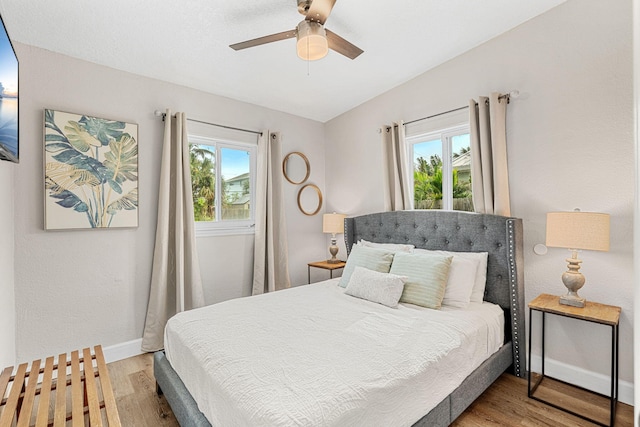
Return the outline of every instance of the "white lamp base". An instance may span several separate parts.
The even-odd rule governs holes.
[[[327,263],[332,264],[336,264],[342,261],[336,258],[337,252],[338,254],[339,248],[335,245],[333,245],[329,247],[329,251],[332,256],[331,258],[327,260]]]
[[[339,250],[339,249],[336,244],[337,243],[336,241],[335,234],[334,234],[331,240],[331,246],[329,247],[329,251],[332,256],[331,258],[327,260],[327,263],[332,264],[336,264],[341,262],[336,256]]]
[[[560,304],[572,306],[581,308],[585,307],[586,298],[582,298],[577,295],[578,294],[574,295],[566,294],[568,295],[561,296],[559,302]]]
[[[586,300],[578,295],[578,290],[582,288],[585,282],[585,278],[583,274],[579,272],[581,260],[577,258],[577,251],[573,250],[572,258],[566,259],[568,263],[568,271],[564,272],[562,276],[562,280],[568,291],[566,295],[560,297],[559,303],[565,305],[583,308]]]

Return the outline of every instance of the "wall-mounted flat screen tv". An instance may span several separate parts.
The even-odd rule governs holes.
[[[19,159],[18,118],[18,60],[7,31],[0,15],[0,24],[2,28],[0,30],[0,160],[5,160],[18,163]]]

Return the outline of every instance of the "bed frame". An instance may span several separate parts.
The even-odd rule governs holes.
[[[448,426],[485,390],[506,370],[518,377],[525,377],[526,373],[522,344],[525,343],[524,306],[523,234],[522,219],[454,211],[416,210],[378,213],[345,219],[345,242],[348,253],[354,243],[361,239],[379,243],[394,243],[411,244],[418,248],[466,252],[488,252],[487,281],[484,300],[500,305],[505,312],[505,342],[503,346],[465,379],[461,385],[413,426]],[[154,372],[159,394],[164,394],[181,426],[207,427],[211,426],[166,358],[163,351],[154,354]]]
[[[506,370],[519,377],[525,377],[526,373],[522,344],[525,343],[524,304],[523,235],[521,219],[456,211],[426,210],[415,210],[378,213],[345,219],[345,242],[348,253],[354,243],[361,239],[379,243],[392,243],[413,244],[416,248],[465,252],[488,252],[487,279],[484,300],[500,305],[505,313],[505,343],[500,349],[465,379],[461,385],[413,426],[448,426],[485,390]]]

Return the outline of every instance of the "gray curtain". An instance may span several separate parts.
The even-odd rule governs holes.
[[[258,143],[257,174],[256,181],[255,234],[253,284],[252,294],[257,295],[290,287],[290,281],[288,263],[288,251],[281,165],[282,160],[280,142],[280,133],[263,131]]]
[[[159,192],[157,227],[152,270],[150,294],[141,350],[150,352],[163,349],[164,328],[168,319],[175,314],[182,311],[204,306],[204,298],[195,238],[190,169],[189,147],[185,113],[177,113],[173,119],[170,111],[166,110]]]
[[[413,191],[411,184],[412,162],[408,158],[405,136],[404,123],[402,121],[382,127],[381,131],[383,147],[386,155],[385,162],[386,181],[385,202],[385,211],[391,211],[408,210],[413,209],[414,202]]]
[[[479,97],[478,101],[470,100],[469,107],[470,115],[471,149],[472,160],[471,165],[473,201],[475,212],[510,216],[510,204],[507,159],[506,124],[506,108],[508,97],[501,98],[499,93],[493,93],[488,97]]]

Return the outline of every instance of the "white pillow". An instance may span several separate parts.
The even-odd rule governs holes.
[[[442,305],[452,307],[465,308],[469,305],[474,284],[478,268],[479,260],[457,256],[453,256],[446,285],[444,297],[442,301]]]
[[[414,245],[406,244],[382,243],[370,242],[362,239],[357,242],[357,245],[366,247],[370,247],[383,249],[394,252],[405,252],[410,253],[415,247]]]
[[[476,260],[478,263],[477,271],[470,299],[471,302],[482,302],[484,297],[484,293],[486,285],[487,267],[488,252],[459,252],[436,250],[414,249],[413,253],[435,253],[457,257]]]
[[[405,277],[387,273],[381,273],[358,266],[354,270],[345,289],[345,294],[377,303],[393,308],[396,308],[403,291]]]

